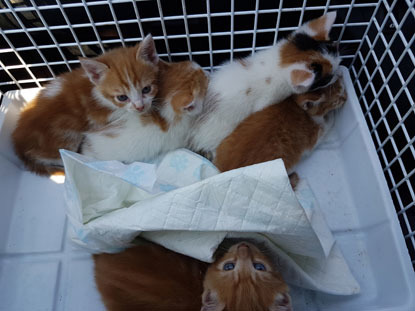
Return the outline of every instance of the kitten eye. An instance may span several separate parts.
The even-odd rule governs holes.
[[[223,270],[227,271],[232,270],[233,270],[235,266],[234,263],[225,263],[223,267]]]
[[[128,96],[124,95],[119,95],[115,97],[117,98],[116,99],[121,102],[124,102],[128,100],[129,99]]]
[[[313,72],[317,74],[321,74],[322,72],[323,67],[322,66],[321,64],[314,62],[312,63],[311,63],[310,67],[313,71]]]
[[[312,101],[308,101],[306,102],[305,102],[304,106],[307,110],[312,108],[314,104]]]
[[[261,263],[253,263],[253,267],[257,270],[262,271],[266,271],[266,269],[265,265],[264,265]]]
[[[147,86],[142,89],[142,93],[145,94],[149,93],[151,90],[151,86]]]
[[[338,42],[332,43],[334,42],[330,42],[330,43],[326,45],[326,48],[329,53],[335,55],[337,55],[339,51],[339,44]]]

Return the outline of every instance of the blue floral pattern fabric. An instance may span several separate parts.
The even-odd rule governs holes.
[[[214,165],[206,159],[186,149],[179,149],[161,156],[150,163],[139,163],[126,164],[115,161],[97,161],[69,151],[61,151],[66,173],[65,186],[68,218],[74,230],[73,240],[83,246],[96,251],[115,252],[129,245],[138,235],[173,250],[204,261],[212,261],[214,252],[225,237],[250,237],[267,244],[284,266],[279,271],[289,271],[284,277],[295,285],[334,294],[351,294],[359,292],[359,286],[353,277],[335,241],[308,185],[299,183],[297,194],[293,192],[283,163],[281,159],[220,173]]]

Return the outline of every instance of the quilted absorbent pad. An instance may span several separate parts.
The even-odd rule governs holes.
[[[358,293],[360,289],[331,233],[315,198],[306,181],[301,179],[295,193],[291,187],[283,162],[279,159],[222,173],[208,160],[185,149],[180,149],[162,156],[152,163],[137,162],[127,165],[117,161],[99,161],[65,150],[60,151],[66,170],[65,191],[67,213],[73,232],[72,239],[77,243],[95,252],[116,252],[132,245],[132,241],[138,237],[152,241],[174,251],[208,262],[212,261],[215,250],[225,238],[249,238],[265,244],[270,251],[277,267],[289,284],[333,294],[346,295]]]

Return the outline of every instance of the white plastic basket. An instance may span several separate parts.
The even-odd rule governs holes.
[[[6,0],[0,2],[0,91],[38,87],[61,73],[78,65],[77,56],[93,56],[108,48],[137,43],[145,33],[153,32],[160,55],[168,60],[193,59],[211,71],[225,59],[232,59],[263,49],[307,20],[328,11],[337,10],[338,16],[332,34],[333,39],[339,39],[344,65],[348,67],[351,77],[348,88],[351,103],[339,115],[335,133],[341,136],[346,132],[357,137],[345,138],[343,144],[331,146],[333,157],[322,163],[321,149],[308,161],[317,161],[313,169],[303,168],[321,202],[323,209],[362,288],[361,296],[342,298],[304,292],[305,300],[311,302],[305,310],[404,310],[414,310],[414,275],[410,264],[415,265],[415,169],[414,165],[415,117],[414,105],[415,79],[414,37],[415,21],[414,2],[409,0],[352,0],[208,1],[162,0],[154,1]],[[17,117],[20,97],[31,96],[31,90],[5,94],[0,110],[0,188],[1,206],[0,229],[0,310],[102,310],[93,282],[89,256],[71,247],[65,240],[66,228],[60,186],[52,181],[37,177],[20,169],[8,141],[10,132]],[[317,180],[333,180],[328,173],[336,172],[339,182],[328,185]],[[316,171],[327,161],[329,170]],[[329,195],[326,191],[333,185],[337,185]],[[365,185],[359,181],[369,176]],[[354,87],[358,97],[351,96]],[[356,129],[351,129],[353,122],[357,122]],[[349,230],[354,238],[350,244]],[[344,209],[345,216],[338,215]]]

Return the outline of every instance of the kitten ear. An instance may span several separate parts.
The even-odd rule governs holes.
[[[188,112],[190,113],[194,111],[195,107],[195,105],[196,105],[194,101],[191,101],[190,103],[182,108],[184,110],[182,111]]]
[[[316,19],[314,19],[301,26],[296,32],[304,32],[306,33],[316,40],[321,41],[329,40],[329,33],[333,25],[337,15],[336,11],[332,11]]]
[[[273,304],[269,307],[269,311],[293,311],[291,301],[290,295],[287,293],[278,293],[275,298]]]
[[[221,301],[220,303],[217,293],[213,291],[209,290],[205,290],[203,293],[202,298],[202,306],[201,311],[220,311],[224,310],[225,306]]]
[[[293,69],[290,74],[290,80],[295,92],[298,93],[302,93],[306,91],[311,87],[314,82],[315,78],[315,74],[311,71],[304,69]]]
[[[172,98],[170,103],[174,110],[179,111],[182,113],[185,113],[189,115],[196,115],[200,113],[202,109],[202,107],[203,101],[199,99],[194,99],[194,97],[185,92],[177,92]]]
[[[91,82],[95,84],[98,84],[100,80],[101,80],[109,68],[108,66],[103,63],[93,59],[85,58],[79,58],[82,67],[86,73]]]
[[[157,65],[159,58],[156,49],[154,41],[151,34],[148,34],[142,41],[139,45],[137,52],[136,58],[139,59],[149,62],[155,65]]]
[[[202,101],[198,99],[194,99],[196,100],[191,101],[188,105],[183,107],[183,111],[189,114],[190,115],[195,115],[199,114],[202,110]]]

